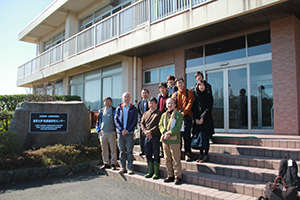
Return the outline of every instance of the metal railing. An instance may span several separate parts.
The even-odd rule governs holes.
[[[150,25],[156,21],[164,19],[180,12],[191,10],[195,7],[215,0],[141,0],[110,16],[88,28],[46,51],[36,57],[18,68],[18,80],[32,74],[44,68],[52,65],[84,51],[94,48],[104,43],[134,31],[139,28]]]

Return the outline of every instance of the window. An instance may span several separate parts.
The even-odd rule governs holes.
[[[203,61],[204,61],[203,56],[203,46],[199,46],[201,47],[197,47],[190,49],[189,48],[186,52],[186,68],[195,67],[200,66],[204,64]]]
[[[44,42],[43,46],[43,48],[44,46],[43,51],[45,51],[60,43],[65,40],[65,30],[64,30],[53,37]]]
[[[272,67],[272,61],[264,61],[266,62],[252,63],[250,65],[250,72],[251,94],[251,113],[252,129],[262,129],[273,128],[274,121],[273,116],[273,90]]]
[[[125,8],[130,5],[131,5],[131,1],[126,1],[125,3],[121,3],[121,4],[115,7],[108,5],[104,7],[101,7],[91,13],[83,18],[79,20],[79,31],[81,31],[87,28],[101,20],[106,18],[115,13]]]
[[[205,49],[206,63],[207,64],[229,60],[245,57],[246,57],[245,40],[245,36],[241,36],[236,38],[230,39],[224,41],[218,42],[211,44],[205,45]]]
[[[246,57],[247,56],[254,56],[262,54],[271,53],[271,46],[270,29],[262,31],[226,40],[213,43],[202,46],[194,47],[186,50],[186,68],[197,67],[208,64]],[[246,55],[246,40],[247,44],[248,55]]]
[[[170,65],[160,68],[153,69],[145,71],[144,72],[144,84],[156,84],[160,82],[166,82],[169,75],[173,75],[175,74],[175,70],[174,65]]]
[[[70,78],[70,83],[71,95],[79,95],[88,108],[92,111],[96,111],[103,107],[103,98],[109,95],[112,99],[112,105],[116,106],[121,103],[122,89],[122,68],[121,63],[120,63],[98,69],[74,76]]]
[[[58,95],[63,95],[63,80],[58,80],[60,81],[55,81],[48,84],[47,89],[47,94],[53,95],[51,94]],[[39,89],[43,89],[42,87]]]
[[[270,30],[260,32],[247,35],[248,49],[248,56],[252,56],[271,52],[271,43],[270,34]]]

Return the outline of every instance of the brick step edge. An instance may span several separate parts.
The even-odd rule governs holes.
[[[288,153],[290,157],[291,157],[297,161],[297,163],[300,163],[300,153],[299,149],[281,149],[261,147],[247,146],[232,145],[224,144],[225,145],[219,144],[212,144],[214,145],[210,145],[209,155],[211,153],[215,153],[231,155],[252,156],[264,157],[278,159],[285,159],[285,158]],[[136,152],[140,152],[140,150],[139,146],[135,145],[133,151]],[[196,150],[192,149],[192,153],[195,154],[199,154],[199,150]]]
[[[223,136],[217,135],[219,136],[213,136],[213,140],[215,144],[226,144],[245,145],[256,146],[267,147],[284,148],[299,149],[300,147],[300,142],[299,140],[289,139],[283,139],[267,138],[269,139],[264,138],[246,137],[237,137]]]
[[[230,177],[239,178],[261,182],[273,182],[276,177],[277,177],[278,171],[279,170],[274,170],[262,168],[248,167],[236,165],[224,165],[210,162],[200,163],[194,162],[196,161],[190,162],[182,161],[182,169],[189,171],[199,172],[212,174]],[[138,154],[134,154],[134,157],[136,161],[147,162],[147,160],[145,156],[139,156]],[[160,159],[161,165],[165,165],[165,160],[166,159],[162,158]]]
[[[187,183],[208,187],[239,194],[250,196],[254,196],[258,197],[264,194],[265,183],[261,182],[247,180],[245,179],[229,177],[198,172],[194,172],[182,170],[183,177],[183,181]],[[148,171],[147,163],[136,161],[133,164],[133,170],[146,174]],[[161,165],[160,170],[160,177],[167,177],[166,167]]]
[[[250,200],[255,200],[257,197],[253,197],[230,192],[222,191],[215,189],[187,183],[183,183],[179,185],[175,185],[174,183],[164,183],[162,178],[156,180],[144,178],[144,174],[139,172],[134,172],[136,173],[132,175],[124,174],[120,175],[118,172],[110,169],[99,169],[100,166],[95,166],[94,169],[97,173],[121,180],[126,181],[151,189],[165,193],[182,198],[193,200],[207,199],[212,200],[233,200],[237,199]]]
[[[210,148],[209,152],[216,153],[223,153],[235,155],[249,155],[253,156],[270,157],[278,158],[283,159],[288,155],[296,160],[300,160],[300,154],[299,149],[283,148],[268,147],[248,146],[243,145],[223,144],[214,144],[210,146]]]
[[[209,161],[210,163],[223,164],[231,165],[246,166],[267,169],[275,170],[279,170],[280,162],[282,160],[281,158],[265,157],[258,156],[244,155],[234,155],[226,153],[215,153],[209,152]],[[193,159],[199,158],[199,154],[200,154],[198,150],[192,150],[192,155]],[[300,169],[300,161],[296,161],[298,166],[298,169]],[[140,152],[138,151],[134,151],[134,153]]]

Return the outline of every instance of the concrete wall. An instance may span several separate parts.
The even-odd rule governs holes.
[[[122,52],[152,43],[167,38],[186,32],[228,19],[233,18],[246,13],[281,2],[280,0],[264,0],[256,1],[258,0],[236,1],[233,5],[232,1],[226,0],[220,0],[218,1],[214,1],[208,4],[196,8],[188,12],[181,13],[165,20],[144,27],[135,31],[130,34],[127,34],[119,38],[95,47],[77,55],[67,59],[57,65],[59,66],[54,65],[44,70],[43,69],[44,78],[50,76],[56,73],[60,73],[73,68],[101,59],[122,53]],[[41,76],[33,74],[21,79],[18,79],[17,86],[24,86],[28,83],[41,79]],[[89,13],[96,8],[96,4],[94,4],[79,13],[76,17],[79,19]]]

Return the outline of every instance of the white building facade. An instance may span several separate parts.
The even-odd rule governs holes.
[[[142,0],[138,1],[116,0],[107,1],[99,0],[56,0],[19,33],[19,40],[37,44],[37,56],[18,68],[18,78],[17,85],[21,87],[33,87],[39,82],[47,80],[49,93],[53,90],[54,85],[49,83],[55,82],[55,94],[79,95],[91,111],[97,111],[103,104],[102,99],[106,96],[112,96],[114,107],[121,103],[121,94],[128,90],[131,94],[133,102],[140,99],[141,88],[148,88],[151,96],[158,96],[158,82],[165,81],[169,74],[186,78],[186,87],[189,88],[195,84],[194,74],[198,71],[204,72],[205,78],[212,86],[212,93],[214,97],[214,107],[213,114],[216,132],[249,133],[267,133],[299,135],[300,108],[297,103],[300,91],[300,63],[298,53],[300,53],[300,20],[300,2],[293,0],[246,0],[242,1],[232,0]],[[288,93],[283,95],[283,89]]]

